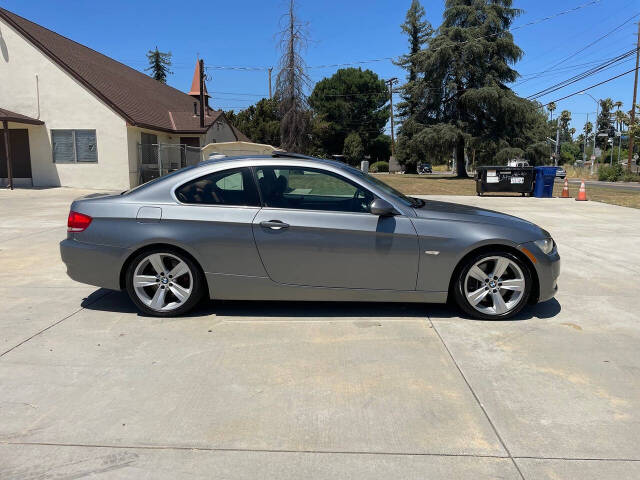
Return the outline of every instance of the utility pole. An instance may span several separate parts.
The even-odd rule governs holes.
[[[391,152],[392,156],[395,156],[395,148],[394,125],[394,121],[393,98],[393,84],[398,82],[398,79],[395,77],[385,81],[389,84],[390,112],[391,137]]]
[[[589,122],[589,115],[587,111],[584,133],[583,150],[583,167],[586,162],[586,161],[587,153],[586,155],[587,137],[587,126]]]
[[[556,119],[557,126],[556,131],[556,138],[555,151],[554,166],[558,166],[559,146],[559,134],[560,136],[559,123],[560,117],[559,115]]]
[[[200,106],[200,128],[204,128],[205,103],[204,86],[204,80],[205,76],[204,69],[204,63],[203,59],[199,59],[199,70],[200,70],[199,74]]]
[[[590,172],[593,176],[594,170],[594,165],[596,161],[596,140],[598,129],[599,106],[599,102],[597,100],[596,103],[596,107],[597,105],[596,113],[596,117],[594,122],[593,135],[593,147],[591,165]]]
[[[268,73],[269,91],[269,99],[273,98],[272,97],[272,73],[273,67],[269,67],[268,69]]]
[[[621,127],[620,125],[620,129],[618,132],[619,143],[618,156],[618,164],[620,164],[621,145],[622,135]]]
[[[638,29],[636,51],[636,58],[635,75],[633,96],[632,105],[630,116],[629,135],[629,146],[628,159],[627,170],[630,171],[631,169],[631,164],[633,153],[633,147],[634,141],[632,132],[635,125],[635,113],[637,97],[638,81],[638,73],[640,58],[640,22],[638,22]]]

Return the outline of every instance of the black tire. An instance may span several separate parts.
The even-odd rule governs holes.
[[[486,251],[473,256],[469,257],[458,271],[453,288],[454,299],[459,308],[468,315],[474,318],[485,320],[506,320],[516,315],[527,305],[532,289],[533,278],[528,264],[512,253],[503,250],[495,249],[497,250]],[[464,283],[471,268],[483,259],[487,259],[490,257],[503,257],[515,263],[520,269],[523,275],[525,285],[523,293],[517,304],[507,312],[502,314],[489,314],[481,312],[472,306],[465,294],[465,288]]]
[[[200,301],[205,291],[205,281],[200,268],[191,257],[178,250],[167,247],[154,247],[145,250],[136,255],[129,263],[125,276],[125,284],[128,295],[139,310],[143,313],[151,316],[160,317],[171,317],[183,315],[194,308]],[[134,286],[133,278],[137,267],[144,259],[153,254],[164,254],[170,256],[175,257],[186,264],[190,270],[192,283],[191,294],[182,304],[177,307],[167,311],[161,311],[151,308],[141,301],[136,292]]]

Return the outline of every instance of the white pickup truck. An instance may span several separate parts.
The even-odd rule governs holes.
[[[508,167],[528,167],[531,165],[525,160],[510,160],[506,163]],[[566,177],[566,172],[564,168],[560,167],[556,167],[556,177],[563,179]]]

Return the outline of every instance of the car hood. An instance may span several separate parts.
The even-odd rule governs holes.
[[[547,231],[528,221],[514,216],[494,211],[466,205],[430,200],[425,200],[425,206],[414,209],[418,218],[437,220],[468,222],[495,225],[500,227],[513,229],[530,234],[531,239],[538,239],[545,238],[550,236]]]

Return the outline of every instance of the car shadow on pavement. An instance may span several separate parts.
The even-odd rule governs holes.
[[[290,301],[258,301],[204,300],[195,309],[181,317],[198,317],[211,315],[233,317],[288,318],[306,318],[357,317],[386,318],[461,319],[478,321],[463,314],[453,305],[444,304],[353,302],[312,302]],[[130,314],[135,314],[142,317],[148,316],[138,311],[125,292],[98,289],[82,301],[81,306],[88,310]],[[556,298],[546,302],[527,306],[517,315],[508,321],[516,321],[551,318],[557,315],[562,309]]]
[[[559,314],[562,308],[559,302],[555,298],[538,304],[525,306],[522,311],[513,317],[506,320],[508,322],[541,319],[547,319],[552,318]],[[446,304],[429,304],[428,315],[432,320],[449,319],[462,319],[472,321],[485,322],[493,322],[501,320],[482,320],[473,318],[463,313],[453,305]]]

